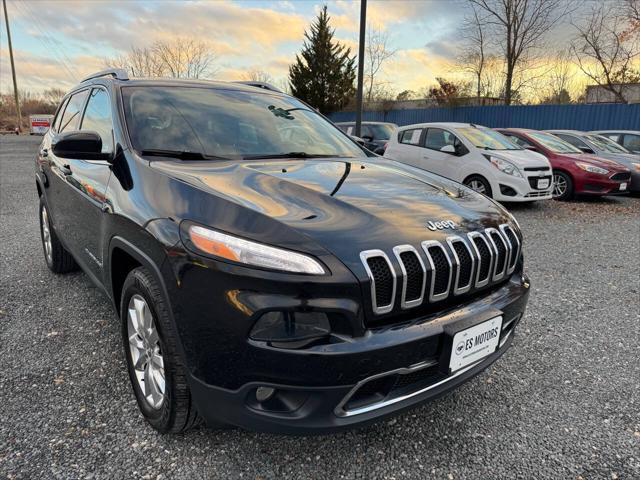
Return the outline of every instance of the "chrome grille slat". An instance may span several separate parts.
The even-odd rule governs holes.
[[[459,295],[468,292],[471,288],[473,281],[473,277],[475,262],[475,260],[472,252],[468,245],[464,242],[462,238],[458,236],[451,236],[446,239],[446,241],[449,246],[451,251],[456,272],[453,287],[453,295]],[[454,245],[458,243],[462,244],[467,251],[471,260],[471,270],[468,283],[466,285],[460,286],[460,278],[462,267],[462,263],[454,246]]]
[[[520,255],[521,243],[512,227],[507,224],[502,224],[499,228],[505,238],[509,244],[511,248],[511,254],[508,259],[507,275],[511,275],[515,269],[518,260]],[[512,245],[512,243],[507,232],[510,232],[515,240],[516,245]]]
[[[494,261],[495,256],[491,246],[485,236],[480,232],[471,232],[467,234],[471,245],[477,255],[478,259],[476,270],[475,287],[480,288],[486,286],[489,282],[491,278]],[[481,254],[474,240],[475,238],[479,238],[485,245],[489,253],[489,263],[487,273],[485,278],[481,280],[480,276],[483,264]]]
[[[424,241],[421,245],[424,252],[429,263],[431,273],[430,277],[431,279],[429,291],[429,301],[433,302],[444,299],[448,296],[450,288],[453,266],[447,251],[441,243],[432,239],[431,241]],[[447,283],[447,287],[444,291],[437,294],[434,292],[437,274],[432,254],[428,251],[432,248],[437,248],[441,249],[447,262],[448,262],[449,271]]]
[[[486,236],[493,248],[495,256],[495,259],[493,263],[493,270],[492,281],[499,281],[505,276],[506,272],[509,254],[508,256],[509,247],[497,228],[487,228],[485,231]],[[505,250],[504,258],[502,264],[502,268],[498,271],[500,260],[500,251],[493,235],[494,232],[502,244]]]
[[[360,252],[360,257],[369,277],[371,286],[372,306],[374,313],[379,314],[389,313],[393,308],[396,292],[397,280],[395,271],[391,262],[385,252],[377,249]],[[391,300],[388,305],[377,305],[376,284],[374,275],[369,265],[368,260],[371,258],[382,258],[386,261],[392,277],[392,289]]]
[[[423,261],[418,252],[412,245],[401,245],[393,248],[393,251],[396,258],[400,265],[403,277],[401,297],[401,309],[407,309],[419,305],[423,302],[425,290],[427,274],[427,271]],[[408,281],[409,283],[409,276],[404,262],[401,255],[406,252],[414,253],[422,270],[422,284],[420,290],[420,296],[416,299],[406,300]]]

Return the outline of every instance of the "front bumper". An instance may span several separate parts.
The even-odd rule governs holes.
[[[632,177],[628,175],[626,179],[618,180],[613,179],[608,176],[591,173],[583,174],[575,186],[575,193],[581,195],[594,195],[598,196],[609,195],[615,195],[628,194],[630,190]]]
[[[371,423],[448,392],[481,372],[499,358],[510,346],[515,328],[524,313],[529,293],[529,280],[517,272],[504,284],[486,295],[445,311],[401,324],[366,330],[364,335],[343,343],[323,345],[318,348],[303,351],[272,348],[264,345],[253,345],[248,355],[260,359],[262,376],[232,389],[209,384],[197,375],[189,375],[193,399],[201,415],[210,422],[230,424],[252,430],[292,434],[315,434],[328,433]],[[459,324],[465,328],[498,315],[503,315],[503,327],[498,350],[477,363],[452,374],[445,372],[443,359],[447,354],[447,340]],[[402,377],[402,388],[376,392],[369,398],[361,396],[358,402],[353,402],[354,395],[362,387],[369,388],[377,378],[424,372],[413,383]],[[277,390],[272,399],[261,403],[256,400],[257,387],[269,387]],[[237,363],[246,362],[246,358],[236,358]]]
[[[510,175],[502,174],[497,175],[495,180],[492,181],[492,193],[495,200],[506,202],[526,202],[552,199],[552,192],[553,188],[551,170],[542,175],[532,174],[525,177],[515,177]],[[540,180],[548,180],[548,186],[545,188],[537,188],[539,178]],[[528,174],[531,172],[524,172]]]

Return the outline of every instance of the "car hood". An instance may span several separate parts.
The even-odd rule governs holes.
[[[610,170],[617,171],[628,171],[628,168],[621,164],[615,161],[598,156],[590,154],[565,154],[562,156],[575,160],[580,161],[594,165],[603,168]]]
[[[393,245],[408,244],[419,247],[421,241],[433,239],[444,241],[448,235],[460,234],[510,222],[510,217],[505,210],[489,199],[457,183],[415,168],[384,159],[346,159],[192,162],[168,161],[152,161],[151,166],[214,196],[229,201],[224,212],[209,212],[204,205],[201,209],[210,216],[209,225],[241,235],[275,244],[304,250],[305,240],[311,240],[348,263],[355,262],[360,251],[377,248],[390,252]],[[428,221],[452,220],[456,225],[455,229],[430,231],[427,227]],[[270,233],[256,238],[257,230]],[[184,208],[191,213],[193,208]]]
[[[628,153],[599,152],[597,155],[601,158],[603,158],[617,162],[627,167],[628,167],[633,163],[640,163],[640,155]]]
[[[520,167],[531,167],[550,166],[549,162],[546,157],[539,153],[524,149],[522,150],[509,150],[487,151],[486,153],[503,159],[511,162]]]

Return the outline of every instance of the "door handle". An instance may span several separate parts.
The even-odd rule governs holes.
[[[40,155],[43,157],[47,157],[48,155],[48,149],[46,148],[42,148],[40,151]]]

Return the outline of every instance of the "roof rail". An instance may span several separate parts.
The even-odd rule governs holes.
[[[84,78],[81,83],[92,79],[107,76],[111,76],[119,80],[129,80],[128,74],[126,70],[121,68],[110,68],[94,73]]]
[[[281,90],[270,84],[265,82],[257,81],[253,81],[249,80],[251,81],[234,81],[233,83],[241,84],[255,87],[263,89],[280,93],[284,93]]]

